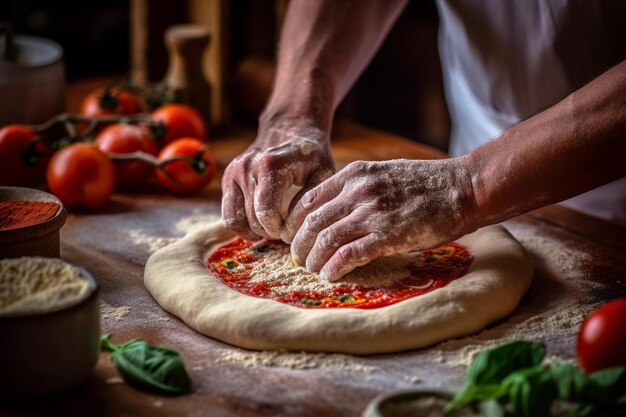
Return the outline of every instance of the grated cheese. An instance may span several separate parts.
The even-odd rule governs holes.
[[[421,256],[417,253],[412,253],[377,259],[368,264],[354,270],[339,281],[331,282],[320,278],[319,274],[311,272],[303,267],[296,265],[292,262],[288,244],[271,244],[268,251],[257,254],[264,259],[254,264],[251,274],[250,283],[257,283],[263,282],[281,284],[271,288],[277,295],[282,296],[294,291],[307,292],[313,291],[320,292],[331,291],[338,287],[351,287],[362,286],[368,288],[377,287],[375,288],[387,287],[410,276],[410,272],[405,267],[410,264],[417,265],[423,262]]]

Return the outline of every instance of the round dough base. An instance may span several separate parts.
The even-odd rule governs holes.
[[[533,271],[530,257],[519,243],[501,226],[492,226],[481,229],[458,240],[468,248],[475,258],[466,275],[437,290],[378,309],[305,309],[266,299],[245,295],[226,286],[208,270],[206,260],[214,249],[236,236],[218,221],[188,234],[179,241],[157,251],[149,259],[146,265],[144,279],[146,288],[163,308],[182,319],[187,325],[201,333],[228,343],[250,349],[261,350],[283,349],[319,352],[336,352],[356,354],[375,354],[420,348],[445,340],[478,332],[489,324],[510,314],[516,307],[531,283]]]

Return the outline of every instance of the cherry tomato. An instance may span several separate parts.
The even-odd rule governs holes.
[[[139,151],[153,155],[157,154],[158,150],[156,142],[152,137],[148,129],[144,126],[124,124],[114,124],[108,126],[97,135],[95,143],[100,150],[105,153],[127,154]],[[154,171],[153,166],[147,162],[139,161],[114,161],[115,169],[116,185],[122,188],[131,188],[144,184]]]
[[[63,148],[55,154],[50,161],[47,172],[47,180],[49,189],[55,195],[70,209],[81,208],[96,209],[107,203],[113,191],[115,184],[115,169],[112,161],[93,144],[77,143]]]
[[[183,194],[192,194],[197,192],[204,188],[214,177],[217,171],[217,161],[215,156],[211,150],[207,149],[203,151],[201,156],[202,166],[197,166],[198,170],[194,169],[194,166],[188,162],[183,160],[170,162],[162,169],[168,174],[166,175],[161,169],[157,169],[157,178],[161,185],[167,189],[176,193]],[[161,150],[158,157],[159,161],[179,156],[183,156],[194,158],[206,144],[200,140],[193,138],[181,138],[171,143]]]
[[[130,115],[142,112],[142,105],[141,101],[136,95],[129,91],[116,88],[112,89],[99,88],[88,95],[82,102],[80,108],[80,114],[85,116],[94,117],[106,115]]]
[[[577,340],[577,356],[579,364],[588,374],[599,370],[613,367],[626,366],[626,297],[605,304],[596,310],[586,319],[581,328]]]
[[[31,155],[33,158],[31,162],[28,157],[27,152],[31,146],[31,142],[37,135],[34,131],[25,126],[19,125],[7,125],[0,129],[0,186],[6,186],[10,185],[14,186],[35,185],[44,180],[46,165],[49,157],[40,155],[49,153],[47,145],[42,142],[37,144],[33,150],[40,156]]]
[[[202,117],[198,111],[188,105],[180,104],[168,104],[157,108],[152,114],[152,118],[156,121],[164,122],[166,128],[162,143],[167,144],[177,139],[185,137],[190,138],[195,138],[203,141],[207,141],[207,127]]]

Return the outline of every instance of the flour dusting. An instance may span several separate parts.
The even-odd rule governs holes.
[[[263,281],[270,283],[280,283],[285,285],[272,286],[272,291],[281,297],[294,291],[312,292],[327,292],[339,287],[353,287],[362,286],[367,288],[374,287],[387,287],[411,276],[410,271],[406,269],[406,265],[418,265],[424,262],[419,253],[412,253],[390,257],[379,258],[364,266],[357,268],[340,280],[331,282],[320,277],[318,273],[314,273],[301,266],[297,266],[292,262],[288,244],[269,244],[267,251],[257,254],[264,259],[254,264],[251,274],[250,283],[259,283]]]
[[[113,319],[118,321],[121,320],[130,314],[132,308],[128,306],[120,306],[114,307],[103,301],[101,301],[100,306],[100,313],[102,318],[106,320],[109,319]]]
[[[300,352],[276,351],[223,351],[221,360],[239,363],[246,367],[274,367],[294,369],[313,369],[317,368],[338,369],[368,373],[374,372],[377,368],[362,364],[360,359],[353,356],[342,354],[314,353]]]
[[[153,253],[160,249],[169,245],[179,240],[183,236],[173,237],[166,237],[149,235],[138,229],[129,229],[128,235],[133,244],[147,247],[149,253]],[[219,215],[203,214],[195,213],[187,217],[180,219],[175,225],[175,231],[180,235],[182,231],[183,234],[192,232],[205,225],[216,221],[220,219]]]

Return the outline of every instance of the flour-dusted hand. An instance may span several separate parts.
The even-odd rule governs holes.
[[[223,195],[222,204],[222,214],[225,226],[245,237],[255,240],[261,238],[280,239],[290,206],[295,204],[303,194],[334,173],[334,165],[330,152],[327,133],[310,125],[300,125],[274,124],[267,128],[261,127],[255,142],[226,168],[222,182]]]
[[[354,162],[304,195],[291,212],[287,221],[293,227],[301,225],[292,241],[291,249],[294,260],[329,280],[337,280],[355,268],[379,257],[416,250],[427,249],[455,239],[474,230],[476,207],[470,177],[466,168],[463,158],[427,161],[421,160],[395,160],[380,162]]]

